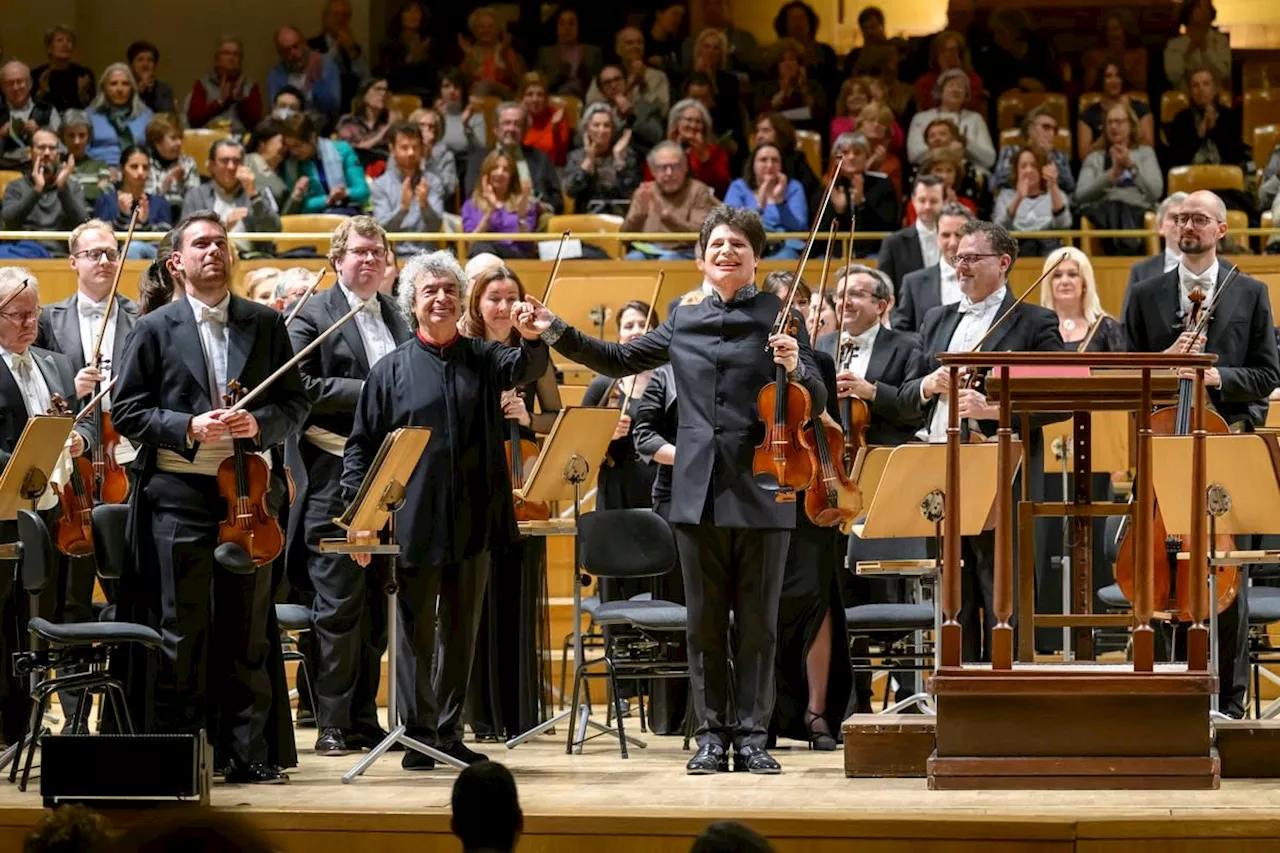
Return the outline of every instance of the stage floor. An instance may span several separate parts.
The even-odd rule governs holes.
[[[799,743],[775,752],[785,772],[773,778],[728,773],[711,777],[687,777],[680,739],[648,735],[648,748],[633,748],[629,760],[620,760],[615,739],[589,741],[584,755],[565,755],[563,737],[546,736],[510,751],[498,743],[479,746],[492,758],[505,762],[514,772],[527,822],[520,851],[685,851],[691,838],[713,819],[743,819],[768,836],[779,851],[1092,851],[1124,852],[1202,850],[1260,851],[1280,849],[1280,781],[1224,780],[1222,790],[1206,792],[929,792],[924,779],[851,780],[844,777],[841,752],[815,754]],[[400,770],[398,753],[384,758],[352,785],[339,780],[356,758],[315,757],[310,751],[314,729],[298,731],[303,754],[288,786],[259,787],[214,785],[213,806],[242,812],[269,833],[282,853],[341,853],[457,850],[447,825],[453,770],[412,773]],[[0,786],[0,850],[16,850],[23,830],[38,818],[41,803],[36,780],[26,795],[7,785]],[[113,821],[122,827],[147,818],[145,812],[114,813]]]

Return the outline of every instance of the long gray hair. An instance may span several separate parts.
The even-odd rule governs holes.
[[[458,284],[461,303],[465,305],[467,294],[467,278],[453,253],[445,249],[432,252],[414,255],[402,268],[398,279],[397,298],[400,309],[411,329],[417,329],[418,325],[414,308],[417,282],[425,275],[442,278],[451,278]]]
[[[120,72],[126,75],[132,90],[130,108],[128,118],[133,119],[138,117],[146,108],[139,96],[137,82],[129,66],[121,61],[109,65],[103,70],[98,79],[98,89],[97,94],[87,109],[92,112],[102,112],[109,105],[105,93],[105,86],[109,78],[116,72]]]

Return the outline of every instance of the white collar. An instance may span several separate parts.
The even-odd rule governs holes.
[[[923,226],[922,220],[917,218],[914,226],[919,237],[922,241],[927,239],[936,244],[938,239],[938,233],[936,229],[929,229]]]
[[[954,267],[945,259],[940,257],[938,264],[940,276],[942,278],[953,279],[957,278],[957,273]]]
[[[878,321],[870,326],[871,327],[859,335],[855,336],[845,332],[846,340],[851,341],[858,350],[869,350],[873,347],[881,326]]]
[[[1201,274],[1197,275],[1189,271],[1182,262],[1179,263],[1178,272],[1180,287],[1184,293],[1188,293],[1196,286],[1201,286],[1207,293],[1216,287],[1219,276],[1219,261],[1215,258],[1212,264]]]
[[[78,306],[93,308],[105,312],[108,302],[109,295],[101,301],[95,301],[82,291],[77,291],[76,297]]]
[[[14,353],[0,346],[0,356],[12,373],[14,369],[15,359],[21,356],[25,356],[32,359],[33,365],[35,361],[34,356],[30,347],[22,353]]]
[[[982,316],[991,311],[999,308],[1008,292],[1007,284],[1002,286],[979,302],[973,302],[968,295],[962,293],[959,309],[961,313],[972,313],[978,316]]]
[[[339,280],[338,285],[345,297],[350,307],[356,307],[357,305],[364,306],[370,303],[378,304],[377,292],[367,300],[360,297],[351,290],[345,286],[346,285]]]
[[[186,297],[197,319],[199,319],[202,309],[206,307],[205,303],[188,293]],[[207,306],[214,309],[221,309],[224,313],[228,310],[231,293],[228,291],[218,303],[212,306]]]
[[[1166,246],[1163,253],[1163,261],[1165,273],[1179,267],[1181,262],[1181,254],[1173,251]]]

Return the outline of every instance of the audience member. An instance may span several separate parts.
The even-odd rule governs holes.
[[[1180,191],[1171,194],[1162,201],[1156,211],[1156,229],[1164,241],[1164,248],[1157,254],[1135,263],[1131,266],[1128,281],[1129,288],[1137,281],[1160,276],[1177,268],[1181,259],[1181,253],[1179,247],[1179,228],[1176,222],[1176,216],[1183,200],[1187,197],[1187,193]]]
[[[623,84],[619,89],[620,94],[629,102],[642,100],[652,104],[658,114],[663,117],[669,109],[671,101],[670,82],[666,73],[647,64],[645,60],[645,39],[641,30],[635,27],[624,27],[617,32],[614,45],[617,62],[616,68],[621,76]],[[602,92],[606,85],[602,82],[604,71],[603,66],[587,90],[585,100],[589,103],[607,99],[618,109],[615,97]]]
[[[1021,150],[1028,148],[1036,150],[1049,163],[1055,165],[1058,185],[1064,193],[1072,194],[1076,188],[1067,154],[1057,147],[1059,127],[1058,122],[1051,109],[1042,103],[1029,111],[1022,121],[1021,143],[1001,147],[993,173],[993,183],[996,188],[1013,187],[1015,183],[1015,160]]]
[[[701,42],[707,29],[722,33],[727,43],[725,58],[729,69],[743,78],[761,69],[761,52],[755,37],[748,31],[735,27],[732,21],[731,0],[704,0],[702,7],[702,30],[696,41]],[[686,39],[682,49],[682,66],[686,72],[700,70],[708,74],[707,69],[698,67],[696,62],[697,46],[694,39]]]
[[[463,205],[461,213],[464,231],[468,233],[504,234],[527,233],[538,230],[539,206],[530,194],[528,185],[519,180],[515,158],[504,150],[499,149],[488,154],[481,165],[479,179],[471,196]],[[470,248],[475,251],[486,251],[506,259],[528,258],[536,257],[536,244],[532,242],[519,242],[507,240],[485,240],[471,243]]]
[[[925,316],[936,306],[953,304],[960,301],[962,296],[957,273],[951,262],[959,246],[961,229],[974,218],[968,209],[953,202],[944,205],[939,213],[937,231],[938,259],[936,264],[906,274],[897,284],[896,302],[891,314],[891,327],[900,331],[918,332]]]
[[[373,181],[371,188],[372,213],[378,224],[387,232],[437,232],[442,230],[445,194],[440,178],[424,169],[424,152],[423,135],[418,126],[407,122],[399,122],[392,125],[388,134],[391,156],[382,175]],[[401,241],[394,244],[394,251],[402,256],[435,249],[434,244]]]
[[[484,272],[504,265],[503,259],[491,253],[483,252],[481,253],[468,253],[468,260],[464,267],[464,272],[469,282],[474,283]]]
[[[852,76],[864,73],[862,64],[863,54],[867,48],[873,48],[888,43],[884,13],[878,6],[867,6],[860,11],[857,18],[857,25],[861,38],[861,46],[853,49],[845,58],[844,69],[846,74]]]
[[[1263,169],[1262,182],[1259,188],[1260,209],[1269,209],[1274,201],[1280,194],[1280,144],[1273,151]]]
[[[540,150],[547,156],[556,167],[563,167],[567,156],[571,133],[563,108],[554,106],[550,101],[546,78],[538,70],[524,74],[520,81],[519,98],[527,116],[525,132],[522,141],[523,146]]]
[[[56,131],[60,125],[60,117],[57,110],[33,97],[31,72],[27,66],[18,60],[11,60],[0,66],[0,91],[3,95],[0,105],[0,170],[21,170],[30,159],[31,138],[35,131],[43,127]]]
[[[350,145],[364,164],[386,159],[389,145],[388,133],[392,124],[402,121],[404,117],[397,112],[388,108],[389,85],[386,79],[371,77],[359,84],[351,104],[352,112],[341,117],[336,125],[335,136]]]
[[[661,0],[653,6],[654,10],[645,33],[645,56],[648,64],[663,71],[671,80],[682,68],[681,57],[687,13],[686,0]]]
[[[1104,13],[1101,20],[1102,42],[1099,46],[1086,50],[1083,59],[1083,85],[1085,91],[1096,91],[1100,89],[1102,72],[1106,63],[1114,59],[1119,61],[1125,76],[1136,91],[1147,91],[1148,51],[1140,42],[1136,22],[1127,8],[1113,8]]]
[[[960,69],[948,69],[938,76],[934,89],[936,106],[921,110],[912,118],[907,134],[907,151],[910,162],[917,165],[923,162],[929,147],[924,132],[931,122],[940,119],[950,119],[960,131],[966,157],[972,164],[988,170],[994,165],[996,154],[985,118],[978,113],[963,106],[970,101],[970,76]]]
[[[57,25],[48,30],[43,38],[48,62],[32,70],[37,100],[61,111],[72,109],[85,109],[95,95],[94,78],[90,69],[73,61],[76,42],[76,35],[73,29],[64,25]]]
[[[708,213],[717,204],[714,194],[706,184],[690,176],[688,159],[679,144],[668,140],[660,143],[650,151],[647,160],[647,169],[653,178],[642,183],[633,195],[622,227],[622,231],[640,233],[679,233],[698,232]],[[633,260],[669,260],[690,259],[694,258],[694,243],[686,241],[664,241],[655,243],[633,242],[627,258]]]
[[[369,77],[369,66],[362,46],[356,41],[351,27],[352,7],[350,0],[327,0],[321,14],[321,32],[307,41],[307,47],[313,51],[325,55],[336,67],[339,75],[341,104],[348,104],[358,97],[357,89],[364,80]]]
[[[241,283],[241,290],[243,297],[252,301],[272,308],[275,298],[275,286],[281,275],[281,270],[273,266],[259,268],[246,272]]]
[[[255,172],[244,164],[244,148],[234,138],[218,139],[210,147],[208,169],[211,180],[190,190],[184,199],[183,209],[187,211],[212,210],[217,214],[232,237],[245,233],[280,231],[281,223],[275,199],[271,192],[259,184]],[[236,245],[240,252],[270,252],[270,242],[236,240]]]
[[[944,205],[944,190],[941,178],[933,175],[921,175],[915,179],[910,200],[915,214],[915,223],[884,238],[877,255],[877,267],[886,274],[894,284],[896,291],[909,273],[938,264],[940,249],[937,220]]]
[[[304,95],[303,109],[314,116],[322,128],[331,127],[337,118],[342,106],[342,88],[340,70],[328,55],[308,48],[299,29],[286,25],[275,32],[275,48],[280,61],[267,74],[267,93],[272,102],[285,86],[292,86]]]
[[[438,184],[447,208],[457,193],[459,185],[458,171],[455,157],[444,141],[445,118],[435,108],[420,108],[410,115],[408,121],[416,126],[419,130],[423,146],[423,171],[432,176]]]
[[[258,86],[247,78],[242,72],[243,44],[237,37],[224,37],[218,44],[215,52],[213,68],[209,74],[195,81],[192,91],[188,97],[185,111],[189,126],[196,128],[228,124],[233,133],[242,133],[256,127],[264,115],[262,94]]]
[[[770,51],[774,59],[774,78],[762,84],[758,91],[756,107],[757,113],[767,110],[778,112],[801,128],[820,132],[826,127],[827,109],[826,97],[819,79],[809,78],[809,72],[804,62],[805,54],[804,47],[798,42],[788,37],[778,41]]]
[[[176,110],[174,89],[170,84],[157,80],[156,75],[160,54],[159,49],[150,42],[141,39],[129,45],[126,52],[127,62],[137,84],[139,97],[153,113],[171,113]]]
[[[944,73],[954,70],[961,71],[968,82],[966,95],[962,105],[967,105],[970,110],[978,110],[982,104],[984,88],[982,79],[973,69],[968,47],[963,36],[958,32],[947,30],[934,37],[930,49],[930,70],[918,78],[914,86],[915,102],[919,110],[927,110],[938,105],[940,94],[939,81]],[[959,107],[953,107],[951,111],[958,111]]]
[[[63,113],[60,138],[70,161],[74,163],[71,179],[80,185],[86,204],[92,205],[111,184],[113,169],[104,162],[88,156],[88,147],[92,138],[91,120],[83,110],[69,110]]]
[[[709,825],[694,841],[689,853],[772,853],[772,848],[766,839],[741,823],[729,821],[721,821]]]
[[[603,55],[600,47],[580,41],[579,17],[577,10],[568,6],[561,6],[554,15],[556,36],[556,43],[538,48],[535,69],[544,77],[544,84],[552,94],[570,95],[581,99],[585,97],[588,87],[597,75],[603,63]]]
[[[133,144],[123,149],[120,159],[120,179],[114,190],[101,193],[94,207],[94,217],[110,224],[118,231],[127,231],[136,206],[137,216],[136,232],[168,232],[176,221],[168,204],[163,195],[148,193],[146,189],[150,171],[150,156],[145,146]],[[156,248],[154,243],[134,241],[130,246],[126,257],[130,259],[149,259],[155,256]]]
[[[256,186],[271,195],[281,215],[292,213],[300,198],[295,199],[279,170],[287,155],[283,124],[278,119],[270,118],[259,123],[254,129],[246,146],[245,163],[253,174]]]
[[[1106,149],[1093,151],[1083,162],[1077,184],[1076,199],[1080,214],[1089,218],[1095,227],[1105,229],[1142,229],[1145,211],[1154,209],[1163,192],[1163,175],[1152,148],[1140,143],[1136,129],[1137,119],[1131,107],[1119,101],[1106,112]],[[1128,238],[1105,238],[1102,243],[1106,254],[1140,254],[1142,244],[1140,240]]]
[[[1131,86],[1120,63],[1116,61],[1107,61],[1102,68],[1101,99],[1080,112],[1077,124],[1077,154],[1082,162],[1092,151],[1104,149],[1106,142],[1104,119],[1111,107],[1118,103],[1124,103],[1133,111],[1138,120],[1138,137],[1143,145],[1154,145],[1154,119],[1151,108],[1143,98],[1129,96]]]
[[[69,231],[90,217],[80,183],[70,179],[75,161],[70,155],[64,162],[59,153],[58,137],[53,131],[41,129],[34,132],[31,146],[32,158],[29,167],[20,178],[10,181],[5,189],[0,214],[6,230],[45,231]],[[63,256],[67,253],[64,240],[40,241],[39,245],[52,256]]]
[[[580,122],[579,134],[583,146],[569,153],[564,181],[564,192],[574,203],[574,210],[579,213],[616,213],[622,211],[642,179],[640,161],[630,144],[631,132],[623,128],[617,116],[606,103],[592,103],[584,109]]]
[[[1041,148],[1025,147],[1020,150],[1015,160],[1014,187],[1002,187],[996,195],[992,221],[1009,231],[1020,232],[1070,229],[1072,224],[1072,215],[1068,197],[1059,185],[1057,165],[1047,160]],[[1042,257],[1061,247],[1062,241],[1057,238],[1019,238],[1019,257]]]
[[[99,79],[99,92],[87,109],[92,123],[92,139],[89,150],[90,156],[108,163],[118,163],[121,149],[145,141],[147,125],[153,117],[152,111],[141,101],[130,69],[125,63],[114,63],[105,69]]]
[[[526,186],[536,202],[556,213],[563,212],[563,197],[559,178],[551,161],[542,150],[522,144],[528,125],[527,113],[521,103],[507,102],[499,105],[496,111],[497,131],[497,150],[501,150],[515,161],[519,183]],[[483,148],[473,148],[468,154],[467,175],[465,191],[468,196],[475,196],[479,175],[487,154]]]
[[[153,816],[126,832],[117,842],[117,850],[121,853],[259,853],[272,853],[275,847],[243,818],[228,811],[188,808],[163,812],[161,816]]]
[[[789,39],[799,44],[803,52],[800,59],[809,79],[824,90],[834,87],[837,78],[837,67],[836,54],[830,45],[817,41],[819,18],[812,6],[802,0],[792,0],[780,8],[773,22],[774,31],[780,40]]]
[[[693,178],[710,187],[719,199],[726,192],[731,179],[728,154],[722,146],[712,141],[714,130],[711,114],[702,102],[691,98],[684,98],[673,107],[668,118],[668,140],[677,143],[684,151],[688,161],[689,171]]]
[[[666,120],[669,104],[652,101],[641,95],[641,90],[632,90],[620,65],[604,65],[588,93],[588,104],[601,103],[608,104],[617,116],[622,127],[631,132],[631,144],[641,156],[666,137]],[[663,85],[666,86],[666,76],[662,75]],[[669,90],[664,95],[669,99]]]
[[[1031,17],[1024,9],[1014,6],[994,9],[988,17],[988,37],[981,46],[975,58],[975,65],[984,82],[993,104],[1000,95],[1009,90],[1033,92],[1055,91],[1060,88],[1054,55],[1049,43],[1037,35]]]
[[[729,206],[749,209],[759,214],[767,233],[805,232],[809,230],[808,207],[803,187],[798,181],[790,180],[782,170],[782,158],[779,146],[766,142],[757,144],[744,171],[744,176],[733,181],[726,194],[724,203]],[[789,239],[767,243],[761,255],[762,259],[781,260],[798,258],[805,245],[804,239]]]
[[[1189,71],[1187,80],[1190,105],[1175,116],[1168,134],[1168,166],[1200,164],[1224,164],[1244,167],[1251,155],[1250,148],[1243,139],[1242,115],[1235,107],[1220,104],[1218,84],[1213,71],[1202,68]]]
[[[820,224],[819,232],[826,233],[833,217],[840,231],[849,230],[852,217],[856,214],[858,231],[893,231],[898,225],[898,195],[887,178],[867,173],[867,163],[872,151],[869,142],[862,133],[842,134],[832,143],[831,158],[839,161],[839,174],[826,212]]]
[[[284,86],[275,96],[272,102],[271,117],[283,121],[296,116],[305,114],[306,95],[300,90],[292,86]]]
[[[891,42],[866,47],[862,52],[858,67],[859,73],[865,74],[872,88],[872,99],[880,101],[889,106],[897,119],[906,119],[913,110],[913,88],[900,78],[900,54],[898,44]]]
[[[294,187],[302,176],[308,178],[301,200],[300,213],[332,213],[350,215],[359,212],[369,200],[369,187],[357,155],[347,143],[319,136],[310,116],[297,114],[284,122],[284,138],[290,156],[285,162],[284,177],[287,185]]]
[[[466,175],[467,159],[472,148],[483,149],[487,138],[485,116],[474,108],[469,98],[467,81],[462,72],[455,67],[441,72],[439,83],[440,96],[434,105],[445,119],[443,142],[452,153],[461,172]]]
[[[105,853],[113,849],[108,822],[104,816],[82,805],[75,804],[60,806],[46,813],[27,833],[23,841],[21,853]]]
[[[304,267],[296,266],[283,270],[274,282],[272,307],[278,311],[282,311],[288,306],[294,303],[315,281],[317,273]]]
[[[852,133],[857,131],[858,118],[863,108],[873,100],[873,95],[869,80],[864,77],[850,77],[842,83],[834,109],[835,117],[830,121],[829,132],[830,138],[834,139],[844,133]],[[902,132],[895,121],[894,125],[900,138]]]
[[[732,144],[738,146],[731,154],[745,149],[745,142],[742,138],[743,110],[739,77],[729,70],[729,42],[722,31],[707,28],[697,36],[694,70],[685,76],[682,88],[683,97],[700,99],[707,108],[726,145]]]
[[[386,77],[393,90],[398,93],[410,93],[425,96],[432,90],[431,84],[436,78],[435,64],[432,57],[432,37],[430,33],[430,13],[419,0],[411,0],[398,8],[388,24],[386,40],[382,42],[379,52],[379,63],[375,70],[376,74]]]
[[[867,166],[868,171],[881,174],[890,179],[897,194],[902,194],[903,171],[902,163],[892,149],[892,139],[889,129],[894,126],[893,114],[886,105],[873,101],[864,107],[859,115],[859,131],[867,140],[872,149]]]
[[[183,151],[183,132],[176,113],[163,113],[155,116],[146,126],[146,144],[150,159],[150,165],[145,192],[163,197],[170,207],[174,224],[180,220],[186,193],[200,184],[201,178],[195,159]]]
[[[799,150],[795,129],[786,118],[775,113],[767,112],[757,117],[754,128],[754,144],[758,146],[765,143],[775,144],[782,154],[782,171],[793,181],[798,181],[803,188],[809,209],[815,211],[825,187],[813,170],[805,153]]]
[[[1187,83],[1187,72],[1193,69],[1204,68],[1212,72],[1221,88],[1230,90],[1232,59],[1228,35],[1213,26],[1217,12],[1212,0],[1189,0],[1181,5],[1178,21],[1184,33],[1170,39],[1164,49],[1163,62],[1167,83],[1174,88],[1184,88]]]
[[[503,764],[483,760],[469,766],[460,773],[454,784],[451,797],[451,830],[461,843],[464,853],[512,853],[523,828],[523,817],[513,776]]]
[[[514,95],[519,81],[526,69],[522,59],[511,46],[509,34],[504,31],[493,8],[485,6],[473,10],[468,19],[468,28],[471,34],[471,40],[459,35],[459,42],[464,51],[462,70],[468,79],[473,94],[509,98]]]

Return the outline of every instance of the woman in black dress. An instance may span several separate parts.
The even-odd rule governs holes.
[[[543,648],[548,648],[549,622],[547,606],[546,545],[544,537],[525,537],[508,550],[494,550],[468,694],[467,717],[478,740],[504,740],[535,726],[545,718]],[[486,270],[471,281],[467,312],[459,325],[462,335],[518,345],[518,335],[512,325],[511,306],[525,297],[525,290],[517,275],[503,265]],[[531,439],[550,432],[561,406],[554,368],[549,365],[546,373],[535,382],[503,394],[503,407],[506,418],[518,421],[521,437]],[[540,411],[534,413],[535,397]]]

